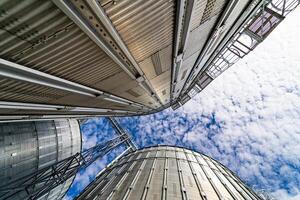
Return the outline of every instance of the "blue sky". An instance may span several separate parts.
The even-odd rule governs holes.
[[[253,187],[266,189],[279,199],[295,200],[300,199],[300,44],[299,40],[300,32],[300,12],[299,8],[288,16],[268,38],[250,54],[226,71],[194,98],[181,108],[175,111],[168,109],[152,115],[136,117],[119,118],[120,123],[131,133],[137,144],[141,147],[158,144],[167,144],[185,146],[204,153],[218,160],[235,172],[249,185]],[[113,137],[113,131],[107,120],[103,118],[90,120],[81,127],[84,139],[84,148],[88,148],[99,142],[107,140]],[[70,199],[87,185],[95,176],[117,153],[122,151],[122,147],[103,159],[96,162],[91,166],[77,175],[73,185],[65,198]]]

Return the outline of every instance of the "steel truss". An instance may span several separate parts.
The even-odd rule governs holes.
[[[41,169],[35,172],[16,180],[10,182],[4,187],[0,188],[0,199],[14,199],[14,197],[22,197],[22,199],[28,199],[32,200],[37,199],[41,197],[49,192],[56,187],[63,183],[76,174],[79,170],[87,167],[97,159],[102,157],[113,149],[123,144],[127,144],[130,139],[126,133],[123,133],[112,139],[106,142],[97,145],[89,149],[83,151],[56,163],[47,167]]]
[[[218,54],[210,61],[206,64],[207,68],[201,73],[199,73],[185,94],[181,96],[177,102],[172,105],[172,108],[175,110],[180,107],[188,101],[194,96],[201,91],[212,81],[234,64],[249,53],[261,43],[279,24],[284,18],[300,4],[300,0],[262,0],[260,7],[249,17],[243,25],[231,38],[222,48]]]
[[[136,144],[131,138],[126,130],[122,128],[120,124],[118,122],[114,117],[107,117],[108,121],[109,120],[117,134],[120,135],[124,135],[124,134],[128,136],[129,138],[126,142],[127,146],[133,151],[137,150],[138,148]]]

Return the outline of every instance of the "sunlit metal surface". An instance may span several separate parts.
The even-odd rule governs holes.
[[[186,85],[186,89],[177,102],[172,106],[175,110],[185,103],[195,95],[195,93],[189,91],[196,91],[201,92],[207,85],[239,60],[248,54],[268,36],[284,18],[287,15],[297,7],[300,2],[297,0],[275,0],[271,1],[261,1],[257,6],[257,8],[253,7],[253,11],[246,19],[242,26],[236,30],[236,33],[231,36],[231,37],[218,52],[207,61],[202,68],[203,70],[199,72],[197,76],[195,75],[193,80],[190,78],[190,85]],[[195,88],[200,86],[201,90]]]
[[[285,17],[298,6],[299,0],[273,0],[267,1],[243,0],[137,0],[11,0],[0,2],[0,100],[15,103],[52,105],[65,108],[58,110],[40,110],[24,108],[0,107],[0,115],[9,117],[19,115],[40,118],[51,115],[114,116],[150,114],[162,110],[170,106],[178,108],[204,89],[213,80],[231,66],[249,53],[270,34]]]
[[[1,154],[0,163],[0,188],[3,189],[9,182],[13,182],[11,187],[16,189],[18,182],[14,180],[17,180],[20,178],[36,172],[38,170],[51,165],[81,151],[81,138],[78,121],[73,119],[72,120],[60,119],[62,120],[21,122],[5,123],[0,123],[0,150]],[[43,195],[42,199],[61,199],[72,183],[74,176],[70,176],[67,180]],[[5,197],[4,193],[1,191],[0,199],[27,199],[28,195],[25,191],[21,192],[16,196],[10,197]]]
[[[122,199],[126,200],[147,199],[163,200],[168,199],[176,200],[193,199],[197,199],[216,200],[221,199],[232,200],[237,199],[241,200],[245,199],[250,200],[260,200],[262,199],[243,183],[239,178],[223,165],[207,156],[182,148],[166,146],[160,146],[142,149],[125,155],[108,167],[97,176],[96,180],[92,182],[77,199],[92,199],[97,200],[108,199],[112,200]]]
[[[108,153],[112,150],[116,148],[124,143],[129,139],[125,133],[116,137],[108,141],[103,142],[81,152],[77,152],[75,155],[71,155],[64,159],[40,168],[34,172],[16,179],[8,182],[0,188],[0,199],[7,199],[38,200],[47,198],[52,199],[61,199],[70,185],[65,186],[65,183],[70,183],[70,180],[74,179],[74,177],[78,171],[83,169],[87,167],[97,159],[101,159]],[[54,193],[58,190],[58,197],[51,195]],[[63,186],[64,190],[63,191],[59,191]]]

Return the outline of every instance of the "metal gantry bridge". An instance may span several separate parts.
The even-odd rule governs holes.
[[[105,155],[121,145],[124,144],[128,147],[124,152],[137,150],[137,146],[131,138],[127,131],[124,130],[118,123],[116,119],[109,117],[108,119],[111,123],[117,134],[117,136],[110,140],[99,144],[95,146],[78,153],[65,159],[43,168],[35,172],[28,175],[12,181],[8,183],[3,187],[0,188],[0,200],[9,199],[14,199],[14,197],[18,197],[22,196],[26,199],[34,200],[39,198],[61,184],[62,184],[77,173],[80,169],[84,169],[94,162],[95,160],[100,159]]]

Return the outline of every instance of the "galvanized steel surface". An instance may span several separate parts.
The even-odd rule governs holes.
[[[163,104],[167,104],[170,100],[169,96],[172,61],[171,49],[173,38],[175,22],[175,1],[170,0],[170,1],[161,0],[157,1],[140,0],[136,1],[128,0],[123,0],[114,3],[112,2],[101,1],[101,5],[120,36],[139,65],[145,75],[153,87],[155,92]]]
[[[178,0],[63,0],[2,0],[0,6],[0,101],[54,105],[66,108],[58,110],[40,110],[21,108],[15,109],[8,106],[0,106],[0,114],[4,117],[11,115],[27,115],[41,118],[48,115],[80,114],[91,115],[134,115],[154,113],[172,105],[176,108],[188,101],[195,92],[190,92],[196,85],[197,79],[202,77],[205,70],[210,69],[205,73],[213,79],[230,66],[212,67],[223,54],[223,50],[230,42],[235,41],[234,35],[239,32],[248,19],[256,13],[256,5],[264,1],[247,0],[243,1],[233,0]],[[296,0],[273,0],[271,5],[268,0],[266,9],[275,9],[267,15],[283,15],[278,17],[279,21],[300,3]],[[26,68],[29,72],[26,77],[22,73],[12,70],[12,65],[6,66],[4,61]],[[53,77],[50,81],[37,81],[40,77],[35,77],[36,71]],[[64,85],[67,81],[79,85],[76,90]],[[52,85],[53,78],[59,78],[60,82]],[[94,92],[87,93],[82,92],[84,87]],[[104,110],[92,112],[94,108]],[[202,91],[201,83],[197,83],[201,88],[198,92]],[[80,107],[86,107],[87,109],[76,109]]]
[[[31,0],[13,0],[0,2],[1,11],[0,16],[0,57],[2,58],[49,74],[93,88],[106,91],[143,104],[148,104],[149,98],[144,91],[140,94],[139,98],[129,95],[126,91],[131,88],[141,88],[136,82],[130,79],[128,75],[78,27],[59,9],[49,0],[45,1]],[[116,103],[108,102],[100,98],[96,100],[89,98],[84,101],[80,95],[72,96],[70,93],[50,88],[28,84],[23,82],[17,82],[1,78],[1,82],[9,84],[10,86],[1,90],[1,100],[17,101],[22,102],[57,103],[62,102],[66,105],[88,106],[83,103],[89,101],[89,105],[94,101],[93,105],[97,107],[128,110],[136,108]],[[46,91],[52,92],[48,95]],[[79,100],[74,102],[75,99]]]
[[[163,0],[155,1],[142,0],[134,1],[130,0],[112,1],[103,0],[93,4],[89,1],[78,0],[66,1],[71,9],[91,31],[97,35],[98,39],[103,40],[123,63],[130,73],[116,63],[114,59],[82,30],[81,26],[71,19],[51,1],[25,0],[1,1],[0,26],[0,57],[5,59],[54,76],[102,91],[107,92],[144,105],[155,110],[161,106],[157,100],[157,96],[164,105],[170,104],[171,73],[173,60],[172,55],[173,37],[175,30],[176,4],[174,0]],[[0,100],[4,101],[51,104],[70,106],[94,107],[108,109],[130,111],[137,113],[144,113],[150,110],[107,100],[102,97],[88,97],[78,94],[44,86],[1,78],[2,88],[0,95]],[[143,72],[145,77],[153,88],[149,88],[145,82],[140,82],[138,70],[134,67],[114,38],[107,29],[95,11],[98,4],[107,16],[117,33],[136,61]],[[222,0],[202,1],[196,0],[191,21],[191,30],[201,26],[204,14],[207,19],[219,13],[213,10],[220,10]],[[59,114],[59,112],[45,111],[41,112],[11,109],[9,114],[23,113],[28,114]],[[181,82],[185,81],[190,71],[183,67],[180,71]],[[194,64],[189,62],[187,68],[191,68]],[[0,109],[0,113],[7,113],[7,110]],[[207,35],[201,33],[201,38],[205,39]],[[192,47],[196,42],[192,42],[188,49]],[[68,109],[60,111],[67,113]],[[106,112],[97,114],[110,114]],[[185,6],[188,1],[183,1]],[[197,50],[202,48],[201,44]],[[180,82],[179,87],[183,87]],[[117,114],[122,112],[112,112]]]
[[[8,123],[0,123],[0,186],[6,183],[14,180],[18,180],[19,177],[25,176],[36,171],[37,170],[73,155],[81,150],[81,138],[79,126],[77,120],[71,119],[65,120],[39,121]],[[40,199],[60,199],[65,193],[71,184],[74,177],[71,177],[69,180],[57,187]],[[13,197],[13,199],[26,199],[26,193],[22,193],[17,197]]]
[[[114,74],[121,72],[121,69],[97,46],[61,11],[50,1],[43,1],[31,0],[21,1],[16,1],[2,2],[1,7],[5,12],[0,20],[1,27],[0,38],[1,38],[0,53],[1,57],[34,69],[89,86],[93,86],[98,82]]]
[[[154,1],[148,0],[141,0],[137,1],[127,0],[123,0],[114,4],[102,4],[107,14],[128,47],[138,62],[143,60],[172,43],[175,10],[174,1],[158,0]]]
[[[113,199],[117,200],[121,199],[126,200],[130,199],[135,200],[139,199],[164,200],[169,199],[173,200],[192,199],[196,200],[200,199],[215,200],[223,199],[224,200],[245,200],[257,200],[261,199],[251,190],[237,177],[229,170],[221,164],[214,160],[204,155],[183,148],[164,146],[160,146],[142,149],[126,155],[121,158],[97,177],[95,181],[94,180],[77,199],[91,199],[96,200]]]

